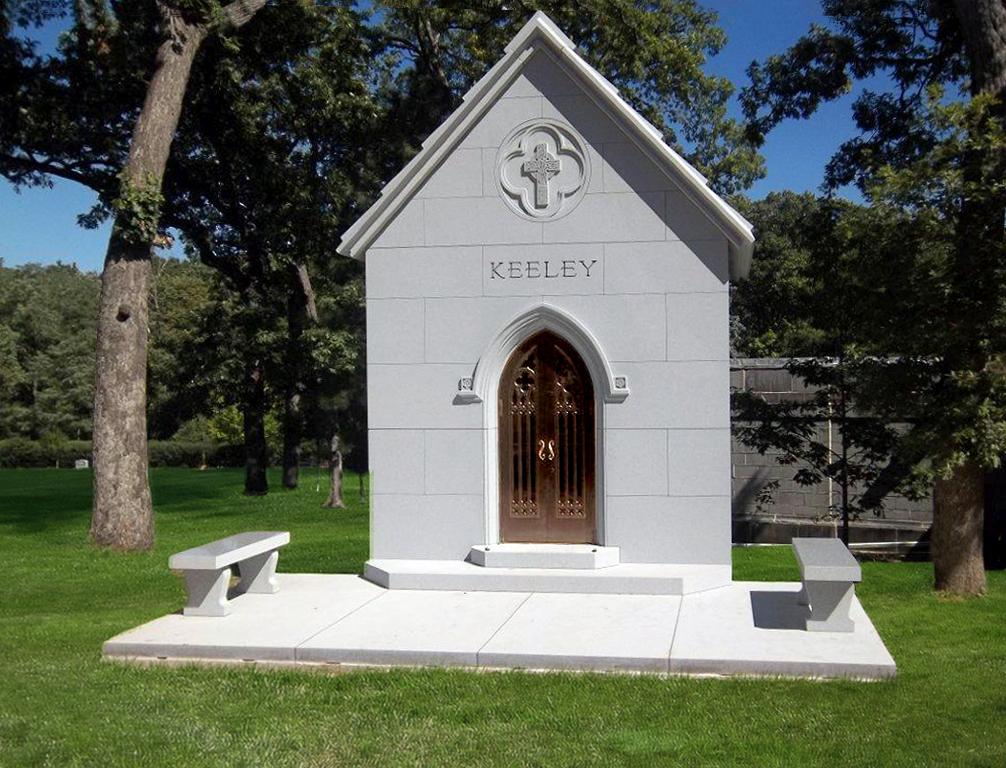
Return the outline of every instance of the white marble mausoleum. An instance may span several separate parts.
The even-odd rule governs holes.
[[[502,58],[466,95],[460,107],[424,143],[422,150],[385,188],[380,198],[345,234],[338,252],[366,262],[369,448],[372,483],[371,555],[374,561],[477,561],[484,552],[546,557],[579,550],[548,545],[590,545],[594,565],[638,563],[721,566],[729,582],[731,534],[728,338],[728,284],[747,273],[753,245],[752,226],[709,188],[701,175],[663,142],[660,133],[625,102],[614,87],[578,54],[573,43],[543,14],[537,14],[508,45]]]
[[[454,665],[485,669],[565,669],[670,673],[885,678],[896,674],[896,665],[854,594],[861,568],[841,542],[827,539],[793,540],[802,584],[731,581],[728,370],[728,282],[745,276],[751,257],[752,229],[622,100],[547,17],[537,13],[368,212],[345,235],[339,252],[366,261],[370,464],[372,473],[371,555],[361,580],[354,575],[276,573],[280,548],[295,540],[287,531],[245,532],[174,554],[168,564],[186,575],[186,608],[116,635],[103,645],[104,658],[145,663],[215,663],[299,665]]]

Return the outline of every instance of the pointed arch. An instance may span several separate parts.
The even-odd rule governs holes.
[[[542,303],[516,316],[499,331],[480,355],[470,382],[463,382],[458,398],[460,402],[492,402],[500,373],[512,353],[525,339],[541,331],[550,331],[564,338],[574,347],[585,363],[604,403],[621,403],[630,393],[625,376],[616,376],[599,342],[583,323],[566,311],[554,305]]]

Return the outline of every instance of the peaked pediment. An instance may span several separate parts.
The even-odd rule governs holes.
[[[386,185],[377,201],[343,236],[337,252],[362,260],[367,250],[443,164],[451,158],[501,100],[520,101],[513,96],[523,87],[554,88],[557,100],[571,89],[598,109],[626,141],[630,141],[657,173],[663,174],[693,207],[695,216],[706,220],[725,237],[729,245],[730,278],[739,279],[747,275],[754,241],[751,224],[709,188],[701,174],[663,142],[661,133],[623,100],[615,87],[576,53],[575,46],[546,15],[538,11],[506,47],[503,57],[468,91],[458,109],[426,139],[420,152]],[[591,174],[590,149],[577,131],[577,121],[552,121],[538,117],[532,121],[515,120],[509,135],[497,137],[500,147],[496,162],[500,196],[519,217],[532,220],[560,218],[587,189]],[[584,131],[597,122],[584,119]]]

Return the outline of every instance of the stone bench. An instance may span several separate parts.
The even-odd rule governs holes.
[[[849,632],[854,631],[854,622],[848,617],[856,583],[862,580],[860,566],[848,549],[840,540],[828,538],[793,538],[792,545],[800,569],[803,586],[799,597],[801,605],[809,605],[810,614],[806,621],[806,630],[813,631]]]
[[[232,565],[238,565],[240,581],[236,589],[238,593],[251,593],[270,594],[279,591],[275,573],[278,560],[278,548],[290,542],[290,532],[244,532],[174,554],[169,558],[169,568],[184,572],[188,597],[183,613],[187,616],[226,616],[229,612],[228,592]]]

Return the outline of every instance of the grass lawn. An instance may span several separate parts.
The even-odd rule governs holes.
[[[123,555],[94,550],[87,542],[90,474],[64,470],[0,470],[0,564],[4,586],[0,604],[0,765],[105,766],[619,766],[1006,766],[1006,572],[990,572],[990,596],[965,602],[938,599],[931,593],[929,565],[865,563],[860,597],[900,667],[897,680],[877,683],[750,679],[653,678],[616,675],[500,673],[430,670],[363,671],[340,675],[247,669],[139,668],[100,661],[100,643],[123,630],[181,607],[183,586],[167,569],[168,554],[243,529],[290,529],[293,540],[280,557],[281,571],[359,572],[367,553],[367,512],[357,497],[355,477],[347,481],[350,510],[325,510],[313,471],[296,492],[276,491],[264,498],[242,498],[240,471],[153,470],[158,545],[152,553]],[[735,579],[796,580],[799,576],[787,547],[735,552]]]

